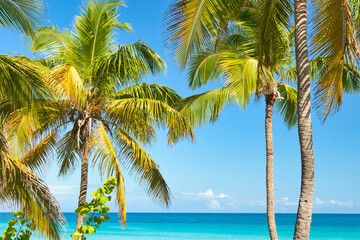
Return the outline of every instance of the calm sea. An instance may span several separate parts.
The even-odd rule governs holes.
[[[268,234],[265,214],[196,214],[190,213],[186,214],[180,213],[127,213],[128,222],[125,230],[119,223],[117,214],[111,212],[109,221],[103,224],[97,233],[88,238],[90,240],[119,240],[123,239],[132,240],[156,240],[175,239],[220,240],[224,239],[259,240],[269,239]],[[360,214],[314,214],[313,217],[310,239],[315,240],[333,240],[337,239],[350,240],[360,240]],[[276,218],[278,229],[279,239],[292,239],[293,232],[296,214],[277,214]],[[68,235],[72,233],[75,226],[76,215],[72,213],[65,213],[68,223],[67,232],[64,232],[64,239],[71,239]],[[2,232],[5,227],[10,215],[8,214],[0,213],[0,231]]]

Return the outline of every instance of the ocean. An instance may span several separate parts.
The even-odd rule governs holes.
[[[103,223],[100,229],[94,234],[86,238],[89,240],[154,240],[185,239],[192,240],[220,240],[224,239],[241,240],[265,240],[269,239],[265,214],[231,214],[189,213],[128,213],[127,218],[127,224],[125,230],[118,222],[118,218],[116,213],[109,213],[111,219],[107,222]],[[314,214],[313,217],[310,239],[315,240],[360,240],[360,214]],[[291,240],[293,235],[294,225],[296,218],[296,214],[277,214],[276,217],[279,239]],[[75,227],[76,215],[73,213],[64,213],[68,222],[67,229],[64,233],[64,239],[71,239],[70,235]],[[6,228],[10,214],[0,213],[0,233]]]

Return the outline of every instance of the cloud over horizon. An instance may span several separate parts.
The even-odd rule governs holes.
[[[220,194],[216,196],[212,190],[213,189],[209,189],[205,192],[201,193],[191,193],[181,192],[180,195],[186,196],[190,196],[193,200],[204,199],[207,201],[207,206],[212,209],[215,210],[215,209],[219,209],[222,207],[220,203],[217,199],[222,199],[229,198],[229,196],[223,193],[220,193]]]

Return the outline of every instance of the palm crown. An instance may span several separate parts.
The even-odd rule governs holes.
[[[11,118],[17,129],[17,139],[23,145],[28,145],[34,140],[38,143],[27,153],[31,156],[24,163],[32,169],[41,170],[48,160],[48,154],[55,148],[57,152],[57,158],[60,169],[59,175],[64,176],[74,169],[80,159],[82,172],[79,206],[86,200],[88,159],[92,158],[94,164],[98,166],[101,173],[108,176],[115,175],[118,182],[116,198],[123,222],[126,223],[125,193],[123,176],[120,168],[122,164],[138,176],[140,181],[155,200],[167,206],[170,200],[169,188],[159,171],[158,166],[140,144],[151,144],[156,136],[154,125],[168,128],[168,142],[173,143],[185,136],[193,139],[193,133],[187,120],[172,107],[181,97],[169,87],[152,84],[139,84],[142,77],[151,73],[155,74],[165,71],[165,62],[144,43],[139,41],[132,45],[115,45],[113,37],[115,29],[130,30],[130,25],[118,21],[118,8],[123,5],[121,1],[94,1],[87,2],[82,8],[81,15],[75,18],[74,31],[62,30],[55,27],[43,28],[36,32],[32,45],[33,51],[41,51],[46,57],[38,60],[44,67],[40,69],[45,74],[48,87],[42,98],[35,100],[32,108],[23,108],[11,114]],[[32,120],[34,124],[25,126],[20,124],[25,118]]]
[[[263,96],[274,103],[277,98],[282,98],[276,104],[286,123],[290,127],[296,124],[296,97],[297,91],[291,86],[284,83],[289,82],[295,82],[293,70],[293,38],[292,31],[288,31],[279,24],[271,27],[275,29],[271,35],[276,35],[273,41],[260,41],[263,30],[257,24],[262,16],[256,16],[258,5],[250,2],[242,8],[241,14],[224,28],[217,38],[192,56],[188,61],[187,68],[189,79],[189,86],[194,89],[204,85],[210,81],[217,81],[220,77],[224,78],[224,87],[184,99],[178,106],[182,113],[190,118],[195,126],[210,121],[216,120],[221,109],[228,104],[235,103],[244,108],[253,95],[257,98]]]

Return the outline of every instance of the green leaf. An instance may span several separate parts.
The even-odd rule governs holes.
[[[104,206],[99,206],[99,213],[102,214],[108,212],[110,209],[110,207],[106,205],[102,205]]]
[[[97,231],[96,230],[94,227],[90,226],[88,226],[87,231],[86,233],[88,234],[92,234]]]
[[[14,217],[22,217],[23,215],[23,213],[19,211],[13,213]]]
[[[78,239],[82,237],[83,235],[83,234],[78,232],[77,230],[76,232],[70,235],[73,239]]]
[[[15,219],[8,221],[8,226],[10,227],[14,226],[17,222],[17,220]]]
[[[101,196],[99,200],[100,204],[103,204],[107,202],[108,200],[108,198],[104,196]]]
[[[104,222],[110,219],[111,218],[107,215],[102,215],[101,217],[100,215],[100,219],[103,223]]]

